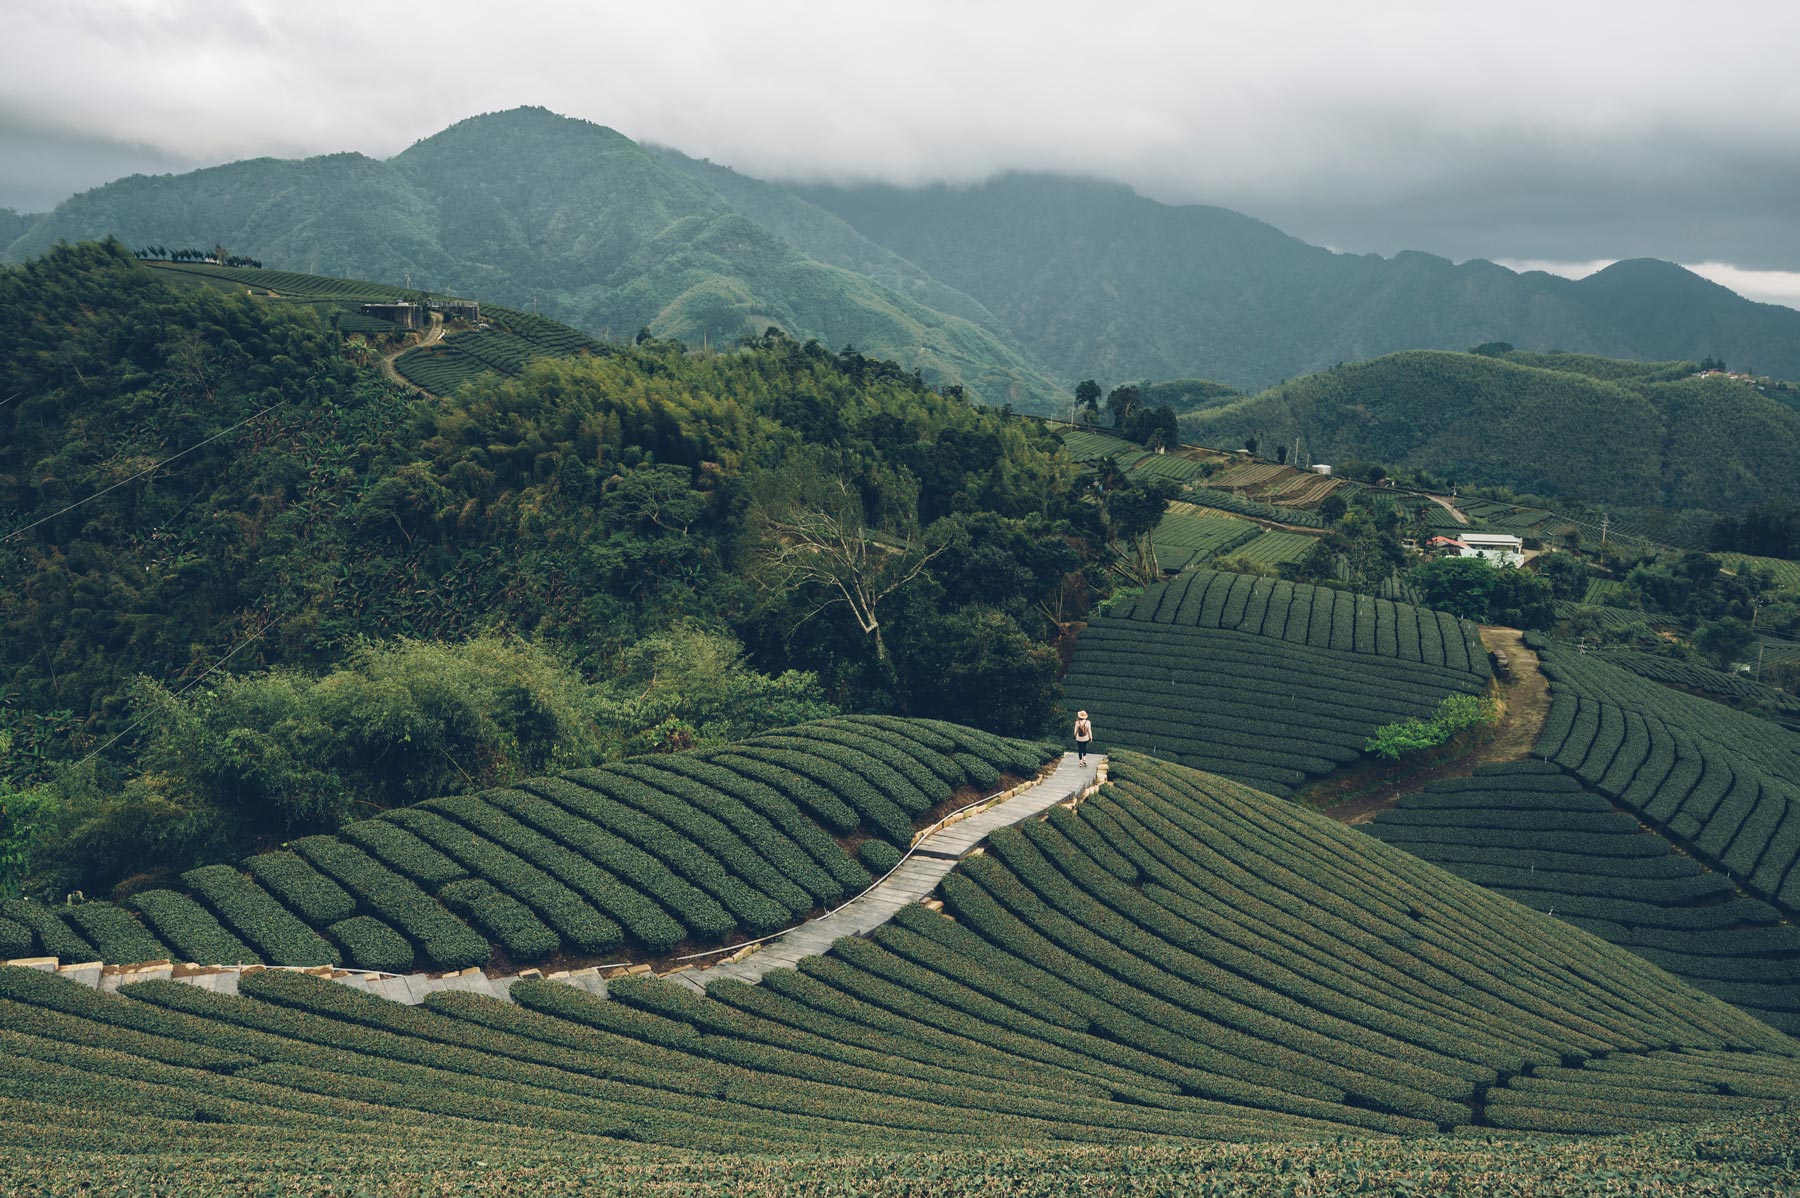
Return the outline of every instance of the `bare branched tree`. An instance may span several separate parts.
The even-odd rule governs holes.
[[[930,563],[949,546],[926,547],[910,536],[884,533],[868,526],[860,492],[842,477],[832,476],[818,480],[794,501],[765,514],[761,553],[754,579],[763,590],[785,594],[806,593],[808,606],[802,621],[839,604],[846,606],[862,632],[873,637],[878,662],[887,660],[878,610],[883,601],[922,574]]]

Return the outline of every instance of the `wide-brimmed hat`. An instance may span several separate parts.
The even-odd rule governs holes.
[[[1088,719],[1088,711],[1082,710],[1077,712],[1077,718],[1082,719]]]

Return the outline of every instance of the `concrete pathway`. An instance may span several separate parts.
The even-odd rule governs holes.
[[[920,838],[900,865],[860,895],[834,911],[770,938],[744,957],[704,968],[687,968],[665,975],[669,981],[701,991],[712,981],[728,979],[755,983],[770,970],[793,967],[802,958],[826,954],[841,937],[864,935],[891,919],[905,905],[928,897],[961,859],[979,847],[992,832],[1044,813],[1059,804],[1074,801],[1102,780],[1106,757],[1096,754],[1081,763],[1069,752],[1048,776]],[[559,981],[606,998],[607,984],[597,968],[545,974],[533,968],[511,977],[489,979],[477,967],[437,978],[426,973],[398,975],[322,967],[298,970],[408,1005],[419,1005],[431,993],[446,990],[466,991],[506,999],[516,981],[531,978]],[[122,967],[88,963],[61,964],[56,958],[32,958],[0,962],[56,973],[75,982],[109,992],[136,981],[167,979],[224,994],[238,994],[240,975],[266,967],[215,966],[199,971],[162,961]]]
[[[1033,786],[921,839],[898,867],[864,893],[837,910],[780,934],[741,960],[676,974],[668,979],[702,992],[707,984],[719,980],[758,981],[769,970],[793,967],[802,958],[826,954],[841,937],[865,935],[889,920],[904,906],[929,896],[962,858],[981,845],[992,832],[1040,814],[1078,797],[1094,783],[1103,757],[1095,753],[1084,764],[1069,752],[1051,774]]]

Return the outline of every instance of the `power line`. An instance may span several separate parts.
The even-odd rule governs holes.
[[[176,691],[172,697],[178,698],[215,672],[247,645],[261,638],[277,621],[279,617],[272,617],[254,633],[240,642],[205,671]],[[109,748],[138,727],[149,718],[147,713],[75,764],[73,768],[77,768]]]
[[[57,518],[120,487],[126,485],[158,470],[172,462],[233,432],[256,420],[281,406],[283,400],[269,406],[232,426],[137,473],[58,511],[17,529],[0,539],[0,543],[5,543],[32,529]]]

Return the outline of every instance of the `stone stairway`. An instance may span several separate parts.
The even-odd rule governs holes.
[[[920,837],[901,864],[859,896],[830,913],[750,946],[733,950],[731,959],[704,968],[685,967],[661,976],[700,992],[711,982],[726,979],[755,982],[772,969],[791,968],[802,958],[824,954],[841,937],[865,935],[890,919],[905,905],[927,898],[961,859],[978,848],[992,832],[1044,813],[1059,804],[1075,802],[1105,779],[1105,758],[1097,754],[1080,763],[1071,752],[1043,779],[959,815]],[[505,999],[516,981],[531,978],[559,981],[604,997],[608,987],[599,967],[545,974],[533,968],[505,978],[488,978],[477,967],[437,977],[426,973],[397,975],[322,966],[297,970],[412,1006],[436,991],[464,991]],[[105,992],[139,981],[164,979],[230,995],[238,994],[240,976],[270,966],[177,966],[167,961],[112,967],[97,962],[64,964],[47,957],[0,961],[0,965],[11,965],[51,972]],[[648,972],[649,966],[638,966],[630,972]]]

